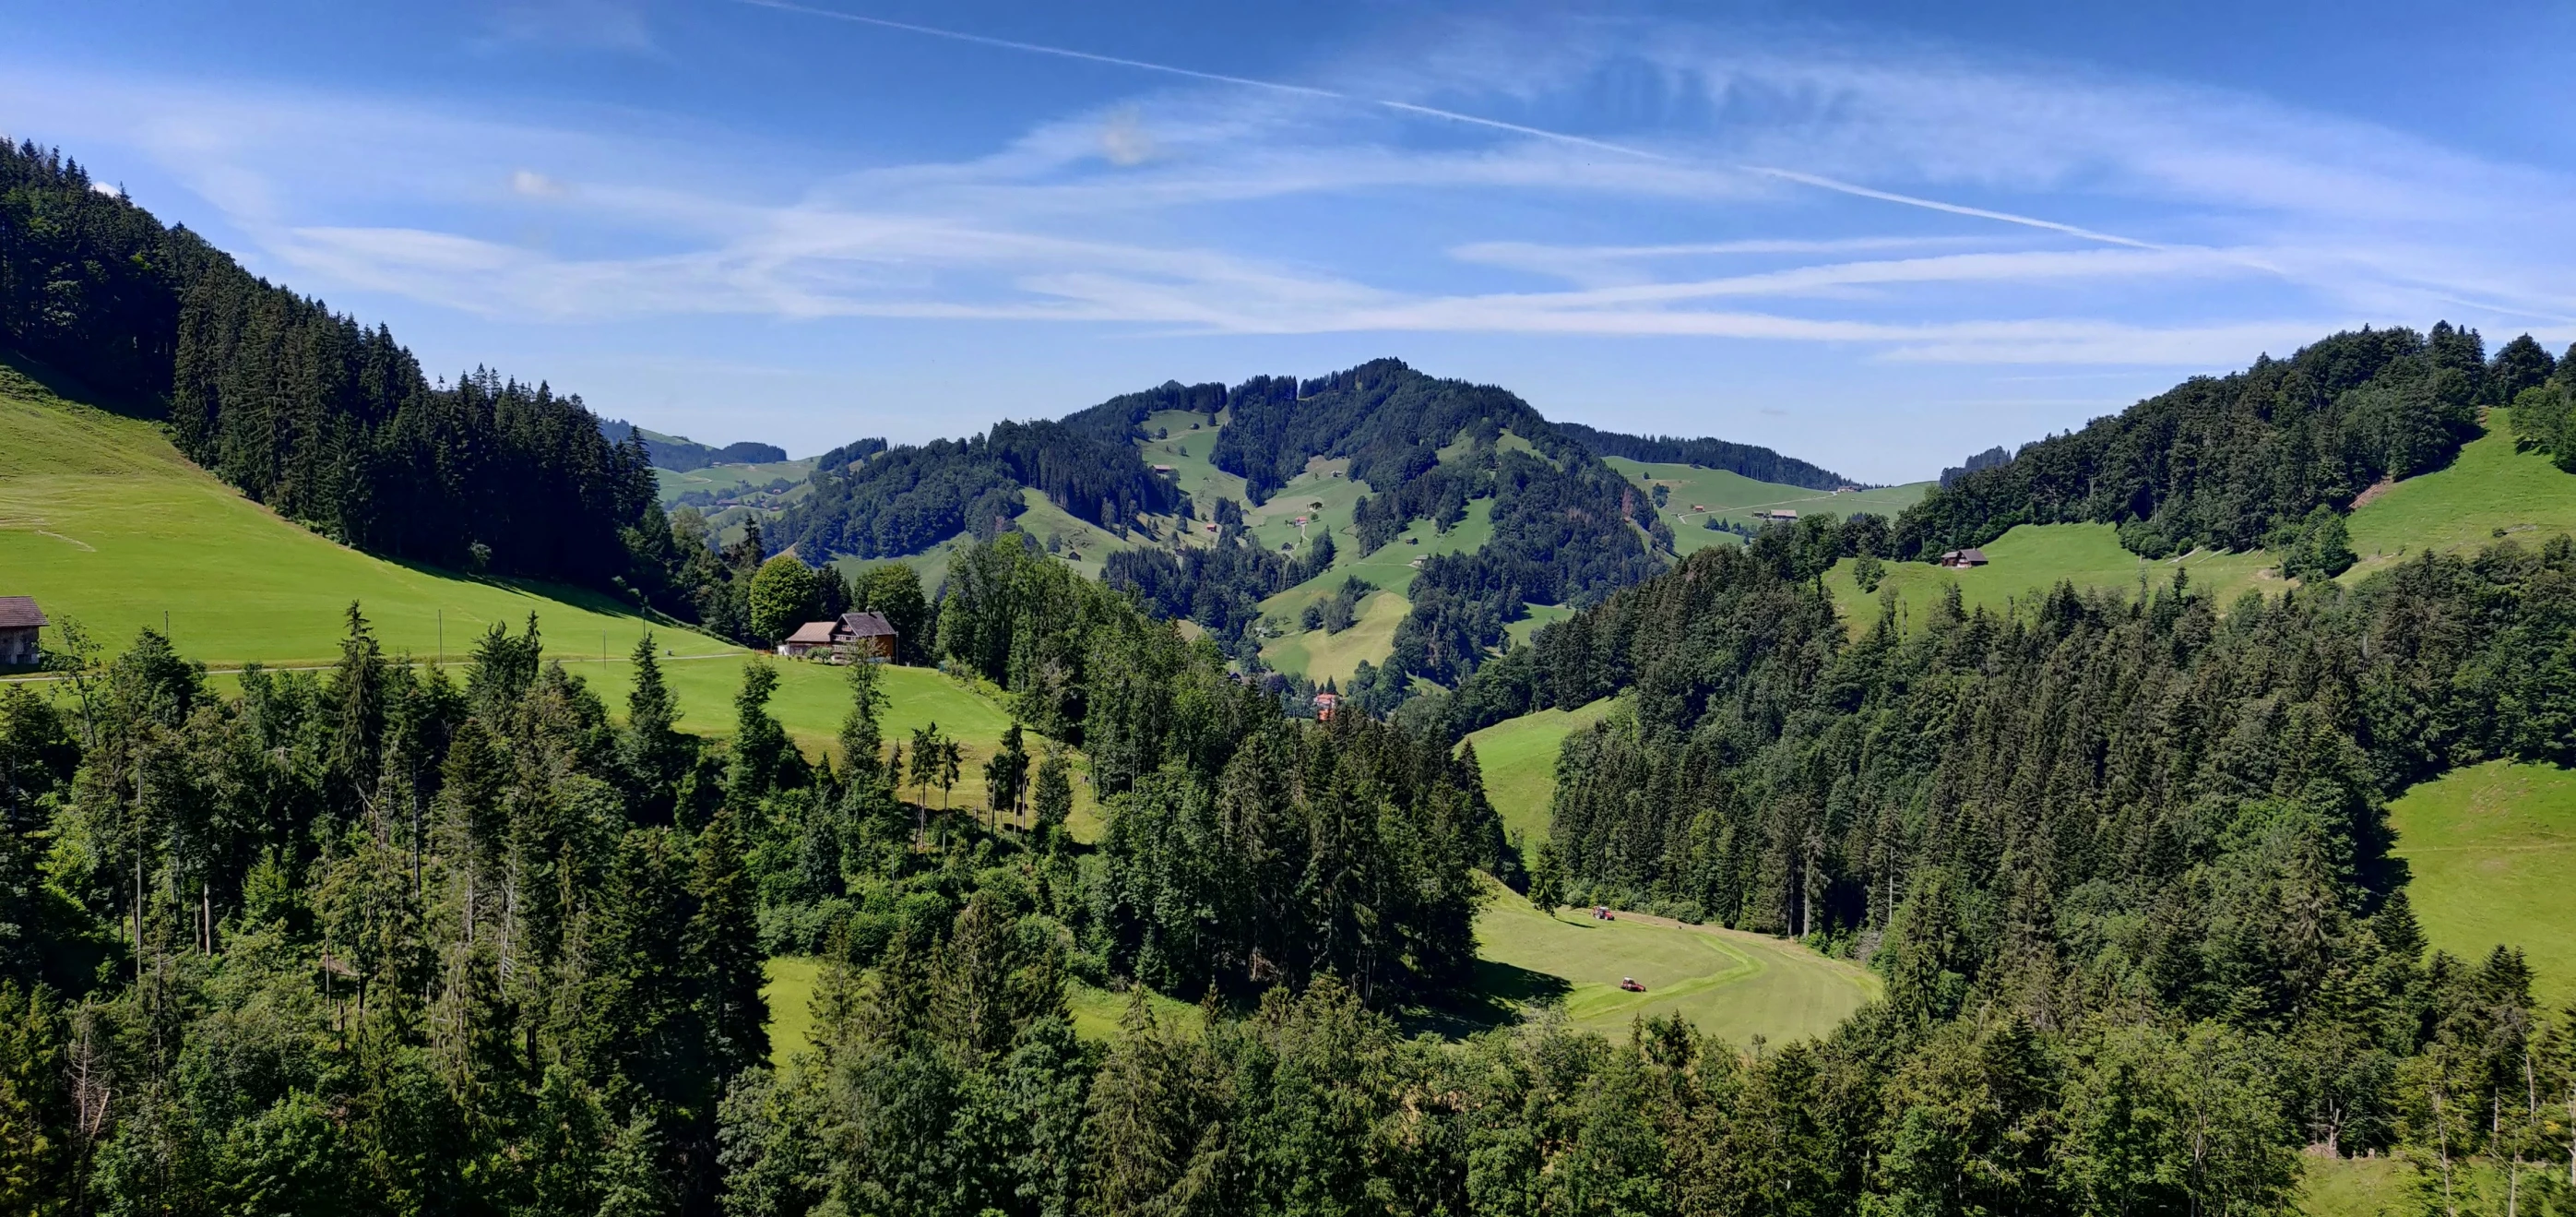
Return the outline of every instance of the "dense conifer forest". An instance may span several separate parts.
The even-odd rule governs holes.
[[[2199,377],[2077,431],[2023,446],[2009,461],[1969,465],[1900,519],[1895,545],[1900,558],[1931,557],[1946,549],[1986,544],[2019,523],[2095,522],[2117,525],[2123,546],[2146,557],[2163,557],[2197,548],[2289,550],[2322,522],[2317,510],[2339,513],[2372,484],[2441,468],[2476,431],[2481,406],[2512,404],[2519,394],[2549,382],[2556,363],[2528,336],[2515,339],[2488,361],[2479,334],[2440,323],[2424,334],[2402,328],[2339,333],[2281,360],[2267,358],[2226,377]]]
[[[1857,484],[1850,478],[1764,447],[1706,437],[1691,439],[1668,436],[1644,436],[1604,431],[1580,424],[1559,422],[1553,425],[1562,433],[1598,455],[1648,463],[1677,463],[1732,472],[1760,481],[1826,491]]]
[[[435,386],[392,336],[251,275],[184,227],[167,227],[57,153],[0,143],[0,341],[106,400],[167,421],[181,451],[226,481],[287,516],[362,549],[446,566],[642,592],[661,580],[631,550],[658,547],[666,530],[641,441],[604,436],[580,400],[478,368]]]

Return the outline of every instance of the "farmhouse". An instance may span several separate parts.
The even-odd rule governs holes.
[[[1938,563],[1945,568],[1961,569],[1982,566],[1988,564],[1988,559],[1981,549],[1968,548],[1943,552]]]
[[[843,660],[855,657],[879,661],[890,661],[894,657],[899,637],[898,632],[882,613],[870,611],[844,613],[836,624],[834,642]]]
[[[20,596],[0,597],[0,665],[33,665],[42,658],[38,642],[39,630],[48,623],[33,598]]]
[[[778,655],[791,658],[804,658],[820,652],[829,652],[833,647],[836,622],[807,622],[778,644]]]
[[[1332,692],[1322,692],[1314,695],[1313,702],[1319,721],[1331,721],[1340,700],[1339,696]]]
[[[1757,519],[1768,521],[1795,522],[1799,517],[1798,512],[1792,509],[1756,511],[1755,515]]]

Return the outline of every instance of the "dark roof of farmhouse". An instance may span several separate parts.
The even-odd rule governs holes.
[[[49,624],[33,598],[24,596],[0,596],[0,629],[35,628]]]
[[[846,613],[840,618],[841,626],[855,637],[896,636],[898,632],[881,612],[866,611]]]

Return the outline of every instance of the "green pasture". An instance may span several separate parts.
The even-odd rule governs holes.
[[[1160,411],[1149,416],[1142,426],[1150,438],[1158,428],[1170,431],[1168,438],[1139,440],[1140,455],[1149,464],[1171,465],[1180,491],[1196,500],[1200,519],[1211,517],[1214,498],[1225,497],[1241,502],[1245,497],[1245,483],[1239,476],[1216,469],[1209,459],[1222,426],[1206,426],[1205,416],[1185,411]]]
[[[2113,526],[2098,524],[2019,525],[1983,548],[1991,561],[1984,567],[1953,570],[1922,562],[1886,562],[1879,593],[1864,593],[1856,586],[1852,559],[1841,560],[1824,580],[1848,626],[1858,634],[1878,619],[1881,598],[1893,592],[1907,621],[1921,621],[1950,584],[1958,585],[1966,606],[1999,609],[2046,594],[2061,581],[2136,595],[2143,579],[2153,589],[2169,586],[2177,570],[2188,570],[2190,586],[2212,596],[2222,610],[2251,588],[2276,594],[2290,586],[2277,577],[2277,558],[2264,551],[2233,553],[2199,551],[2176,558],[2149,560],[2121,548]]]
[[[1538,630],[1548,625],[1572,617],[1577,610],[1565,605],[1544,605],[1531,603],[1524,606],[1527,615],[1520,620],[1509,623],[1505,628],[1514,645],[1528,645]]]
[[[1264,646],[1263,661],[1279,671],[1301,673],[1320,683],[1327,675],[1345,682],[1361,659],[1380,664],[1391,654],[1394,629],[1412,609],[1404,594],[1418,572],[1411,562],[1431,555],[1469,552],[1484,546],[1493,535],[1491,498],[1470,502],[1464,519],[1443,534],[1426,521],[1413,521],[1397,539],[1365,556],[1355,555],[1356,542],[1345,543],[1334,568],[1261,602],[1264,613],[1284,625],[1290,632]],[[1380,589],[1362,602],[1360,618],[1341,634],[1299,630],[1295,622],[1306,605],[1330,595],[1354,574]]]
[[[0,377],[0,595],[33,595],[53,620],[76,619],[111,650],[122,649],[141,628],[167,628],[182,653],[222,670],[253,661],[280,668],[323,666],[336,659],[349,603],[356,601],[388,653],[457,667],[480,634],[496,623],[517,633],[533,614],[550,658],[563,662],[620,715],[633,674],[629,655],[648,630],[664,651],[663,671],[683,707],[682,727],[707,736],[730,735],[748,653],[720,640],[634,614],[604,597],[568,588],[477,579],[383,560],[334,543],[251,502],[185,460],[152,424],[65,402],[11,373]],[[997,746],[1010,718],[992,694],[926,669],[886,667],[885,731],[893,739],[933,720],[964,745],[970,775]],[[845,668],[765,658],[781,676],[770,710],[809,755],[823,755],[849,708]],[[971,778],[950,795],[959,804],[981,803],[980,781]],[[1077,823],[1089,819],[1087,783],[1077,783]]]
[[[2494,761],[2457,770],[2413,788],[2388,806],[2397,837],[2395,853],[2406,860],[2412,873],[2408,891],[2416,916],[2432,945],[2475,962],[2499,944],[2521,948],[2533,970],[2535,996],[2544,1008],[2563,1009],[2576,999],[2576,849],[2576,773],[2551,766]]]
[[[1548,709],[1517,717],[1476,731],[1465,738],[1475,747],[1488,798],[1502,818],[1507,834],[1517,834],[1530,849],[1549,838],[1555,766],[1563,740],[1574,731],[1600,720],[1616,702],[1606,697],[1574,710]]]
[[[2451,466],[2393,484],[2353,511],[2347,522],[2352,546],[2360,561],[2342,577],[2348,583],[2424,550],[2475,551],[2508,536],[2530,546],[2564,533],[2576,533],[2576,476],[2559,471],[2545,454],[2518,451],[2509,427],[2509,411],[2490,410],[2485,435],[2464,445]]]
[[[1498,890],[1476,923],[1479,941],[1478,988],[1492,1000],[1511,1004],[1560,1003],[1577,1026],[1616,1033],[1640,1015],[1679,1014],[1709,1033],[1741,1045],[1758,1035],[1771,1042],[1824,1035],[1882,990],[1878,978],[1856,965],[1823,957],[1794,942],[1707,926],[1692,926],[1628,913],[1605,923],[1578,911],[1551,918],[1515,895]],[[1629,993],[1617,987],[1628,976],[1644,984],[1646,993]]]
[[[721,464],[684,472],[655,468],[659,496],[666,505],[688,491],[704,490],[718,497],[738,494],[748,488],[765,487],[775,480],[784,479],[793,488],[805,482],[814,469],[815,458],[759,464]]]
[[[0,594],[32,595],[54,619],[77,618],[100,642],[120,650],[142,627],[167,628],[183,652],[220,667],[254,660],[279,667],[334,659],[348,604],[357,600],[387,649],[427,658],[460,655],[489,624],[522,627],[532,612],[555,647],[595,655],[602,642],[622,654],[650,627],[678,655],[721,653],[729,645],[667,624],[655,625],[603,596],[561,587],[478,579],[373,558],[282,519],[190,464],[152,424],[63,401],[15,376],[0,377]]]
[[[1923,482],[1850,493],[1832,493],[1756,480],[1733,472],[1675,463],[1644,463],[1610,456],[1605,462],[1648,492],[1656,483],[1669,487],[1668,503],[1659,513],[1674,532],[1676,552],[1686,555],[1708,545],[1735,542],[1733,535],[1705,527],[1710,516],[1759,528],[1758,511],[1794,510],[1803,515],[1827,513],[1842,517],[1869,511],[1891,519],[1924,496],[1934,483]]]

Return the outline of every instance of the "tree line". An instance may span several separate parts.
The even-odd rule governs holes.
[[[355,547],[439,565],[612,588],[652,583],[629,549],[665,530],[643,446],[634,436],[606,437],[579,399],[478,369],[436,386],[383,326],[369,329],[313,300],[255,278],[191,231],[158,220],[54,151],[0,142],[0,339],[121,408],[166,419],[180,451],[219,477],[281,513]]]
[[[1683,464],[1737,473],[1759,481],[1825,491],[1856,485],[1852,479],[1768,448],[1709,437],[1691,438],[1634,435],[1600,430],[1581,424],[1562,422],[1553,424],[1559,431],[1596,454],[1639,462]]]
[[[2314,534],[2320,507],[2340,516],[2371,485],[2442,468],[2477,431],[2481,407],[2512,405],[2521,393],[2549,382],[2555,362],[2526,334],[2486,358],[2480,334],[2439,322],[2427,334],[2400,328],[2339,333],[2280,360],[2262,357],[2249,369],[2222,377],[2199,377],[2076,431],[2025,445],[2007,461],[1974,460],[1898,518],[1895,556],[1927,559],[1947,549],[1984,545],[2020,523],[2092,522],[2116,525],[2123,546],[2146,557],[2162,557],[2203,546],[2240,551],[2260,547],[2289,548]]]

